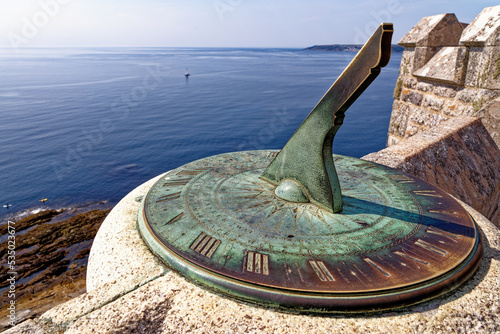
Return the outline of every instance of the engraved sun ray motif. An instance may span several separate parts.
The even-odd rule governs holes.
[[[156,201],[156,203],[164,202],[167,201],[180,198],[181,191],[176,193],[170,194],[159,197]]]
[[[414,264],[416,264],[419,269],[420,269],[420,266],[418,266],[417,262],[423,264],[427,266],[431,264],[430,263],[426,261],[416,257],[408,254],[405,249],[401,249],[403,250],[403,252],[399,251],[394,251],[393,253],[402,257],[412,260]]]

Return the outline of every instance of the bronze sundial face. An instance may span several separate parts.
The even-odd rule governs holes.
[[[370,70],[367,75],[351,76],[346,85],[354,85],[332,95],[339,88],[335,84],[281,151],[253,151],[222,154],[191,162],[167,173],[150,190],[142,204],[139,216],[139,229],[149,247],[162,259],[179,272],[215,291],[241,300],[263,305],[309,312],[354,312],[383,309],[411,304],[444,293],[457,286],[470,276],[480,262],[482,247],[476,224],[459,203],[441,190],[413,176],[376,164],[353,158],[331,154],[331,141],[352,98],[372,77],[385,58],[384,52],[378,53],[364,51],[370,59],[375,58],[375,64],[361,58],[362,66],[353,65],[358,73],[366,65]],[[389,27],[384,25],[372,36],[381,51],[387,48],[386,34]],[[339,106],[336,112],[328,112],[332,106],[332,97]],[[319,133],[319,139],[307,140],[307,134]],[[330,121],[330,125],[321,126],[325,118]]]

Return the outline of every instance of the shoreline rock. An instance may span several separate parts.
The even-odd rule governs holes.
[[[8,266],[8,252],[7,234],[2,236],[5,242],[0,243],[0,290],[3,294],[0,298],[0,331],[10,328],[7,307],[11,300],[15,300],[16,310],[16,324],[25,320],[36,318],[52,307],[85,293],[87,265],[90,248],[98,230],[110,210],[108,207],[98,207],[92,205],[75,209],[49,209],[15,220],[10,224],[15,230],[15,264],[12,271]],[[8,293],[9,283],[8,278],[15,276],[15,298],[9,298]],[[7,233],[7,223],[4,227]]]

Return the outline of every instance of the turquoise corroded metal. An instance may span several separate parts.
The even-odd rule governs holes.
[[[392,24],[381,24],[359,52],[307,117],[278,155],[260,176],[265,180],[280,187],[280,182],[292,180],[300,185],[293,190],[304,189],[312,203],[332,212],[340,212],[342,208],[342,200],[337,173],[332,158],[332,145],[334,137],[343,122],[346,111],[352,104],[380,73],[382,67],[386,66],[390,58],[393,28]]]
[[[144,200],[139,217],[139,229],[150,248],[171,266],[185,275],[219,292],[242,300],[280,308],[291,308],[310,312],[361,311],[411,304],[450,290],[465,280],[479,264],[481,247],[476,225],[459,203],[439,189],[413,176],[370,162],[343,156],[334,156],[343,195],[343,210],[341,214],[334,214],[311,203],[295,203],[286,201],[276,196],[275,187],[259,177],[279,151],[249,151],[218,155],[192,162],[169,172],[153,186]]]
[[[331,154],[333,139],[343,120],[345,111],[374,79],[389,60],[392,24],[382,24],[336,81],[281,151],[252,151],[221,154],[192,162],[166,173],[150,190],[141,204],[138,220],[140,233],[151,250],[178,272],[219,293],[244,301],[284,309],[306,312],[360,312],[393,308],[426,300],[451,290],[466,280],[479,265],[482,253],[482,244],[476,224],[460,204],[449,195],[434,186],[408,174],[363,160]]]

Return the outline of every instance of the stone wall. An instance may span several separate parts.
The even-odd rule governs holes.
[[[397,43],[405,48],[402,57],[399,76],[394,93],[394,101],[387,142],[388,147],[403,139],[437,126],[448,119],[465,116],[480,117],[485,127],[496,144],[500,148],[500,6],[485,8],[469,25],[459,22],[454,14],[445,14],[425,17]]]
[[[385,149],[363,157],[363,159],[382,164],[417,176],[437,186],[470,205],[480,212],[499,228],[500,226],[500,151],[479,118],[467,117],[457,117],[444,122],[439,126],[426,131],[421,131],[415,135]]]

